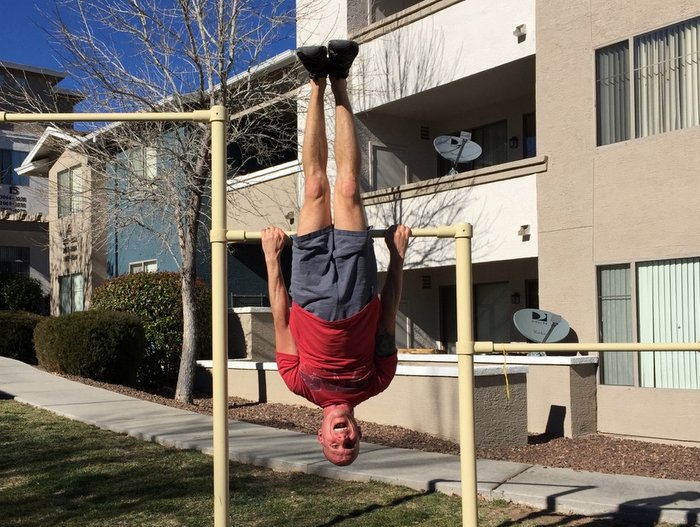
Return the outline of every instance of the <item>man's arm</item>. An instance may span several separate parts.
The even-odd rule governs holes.
[[[295,342],[289,328],[289,302],[288,293],[281,270],[280,257],[285,244],[286,235],[280,228],[270,227],[262,230],[262,246],[265,257],[268,279],[268,289],[275,334],[276,352],[292,355],[298,354]]]
[[[403,278],[403,268],[404,260],[411,232],[411,229],[405,225],[396,225],[387,230],[385,240],[390,253],[390,261],[386,279],[381,293],[382,313],[382,320],[379,331],[392,337],[395,335],[395,321],[401,297]]]

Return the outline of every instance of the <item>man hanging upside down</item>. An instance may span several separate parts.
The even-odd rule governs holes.
[[[388,229],[385,238],[390,254],[390,263],[380,299],[377,293],[377,267],[359,187],[360,155],[346,80],[350,67],[358,52],[358,45],[353,41],[333,40],[327,46],[302,47],[296,53],[310,76],[311,96],[307,115],[302,154],[305,186],[297,233],[292,241],[291,311],[289,305],[288,294],[280,268],[280,255],[285,244],[285,234],[281,229],[272,227],[262,230],[262,244],[267,266],[270,302],[274,321],[277,363],[280,374],[291,391],[322,407],[323,419],[317,435],[327,459],[337,465],[349,465],[359,454],[360,429],[354,417],[354,406],[386,389],[396,372],[395,322],[402,286],[403,263],[411,231],[406,225],[398,225]],[[328,78],[335,101],[335,154],[337,173],[333,195],[333,218],[331,211],[331,191],[327,173],[328,148],[325,129],[324,94]]]

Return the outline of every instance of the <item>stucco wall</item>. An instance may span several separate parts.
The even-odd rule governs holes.
[[[548,171],[537,178],[539,234],[540,294],[542,306],[565,316],[582,341],[597,341],[595,265],[647,259],[675,258],[700,254],[700,232],[694,227],[700,220],[700,210],[695,203],[700,183],[694,168],[700,164],[700,128],[694,128],[596,147],[595,85],[595,49],[700,14],[699,4],[682,0],[659,3],[645,2],[571,2],[562,10],[560,1],[544,0],[537,2],[537,105],[538,153],[549,156]]]
[[[432,434],[455,441],[459,441],[458,393],[456,367],[452,373],[439,376],[425,374],[408,366],[402,366],[406,371],[399,371],[391,384],[385,391],[356,407],[355,414],[358,419],[384,424],[404,427]],[[526,369],[512,370],[509,375],[510,399],[506,397],[505,383],[500,368],[483,369],[475,375],[475,425],[477,447],[504,447],[524,445],[527,441],[526,384]],[[311,403],[289,391],[279,375],[274,364],[250,364],[237,367],[233,362],[229,370],[229,394],[251,400],[300,405],[314,407]],[[200,385],[205,388],[210,385],[211,372],[200,367],[198,373]],[[322,414],[319,409],[319,423]]]
[[[104,204],[100,201],[100,193],[94,188],[97,183],[93,180],[93,174],[86,162],[86,157],[77,152],[66,149],[49,170],[49,210],[50,226],[49,230],[51,286],[51,312],[55,315],[59,315],[59,277],[74,274],[83,274],[84,284],[84,308],[89,309],[91,302],[92,292],[107,276],[105,265],[105,214],[93,215],[92,210],[101,208]],[[81,194],[81,211],[59,218],[58,211],[57,173],[72,167],[79,167],[79,177],[83,190]]]
[[[251,230],[258,231],[267,226],[274,225],[287,230],[295,230],[300,208],[299,196],[299,172],[294,172],[286,175],[227,192],[227,225],[229,229]]]
[[[598,389],[599,408],[598,413],[598,428],[600,432],[666,441],[686,441],[694,446],[700,446],[700,421],[698,417],[700,405],[700,390],[681,390],[653,388],[640,388],[600,385]]]
[[[565,316],[582,341],[597,341],[596,266],[654,259],[668,259],[700,255],[700,208],[696,207],[700,184],[696,169],[700,164],[700,127],[692,128],[596,147],[595,49],[700,15],[700,5],[694,1],[640,2],[629,0],[613,2],[602,0],[568,2],[565,10],[557,0],[537,1],[537,105],[538,153],[549,157],[548,171],[537,177],[539,236],[540,299],[542,307]],[[658,438],[672,438],[699,441],[697,410],[700,406],[700,391],[598,386],[598,429],[603,432]]]
[[[401,97],[405,97],[533,54],[535,50],[535,35],[534,0],[507,0],[494,3],[487,0],[475,0],[456,3],[403,27],[389,26],[388,31],[362,44],[362,51],[351,82],[355,92],[362,94],[355,100],[358,111],[367,110]],[[523,24],[528,28],[527,38],[521,42],[512,34],[516,27]]]
[[[534,174],[460,189],[448,190],[420,197],[404,199],[398,202],[365,205],[370,225],[385,226],[400,222],[416,227],[430,227],[468,222],[474,226],[474,235],[472,241],[472,258],[475,263],[534,257],[538,251],[536,178]],[[413,240],[405,262],[405,268],[419,268],[451,265],[455,264],[454,240],[427,238],[418,238]],[[388,262],[388,253],[378,244],[377,256],[380,269],[385,269]],[[521,225],[530,225],[532,234],[526,242],[517,234]]]

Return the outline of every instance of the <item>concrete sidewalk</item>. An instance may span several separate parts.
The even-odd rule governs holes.
[[[642,525],[653,525],[654,520],[690,526],[700,526],[700,482],[693,482],[593,473],[499,461],[477,460],[478,491],[488,498],[499,498],[551,511],[630,520]],[[0,357],[0,391],[11,395],[18,401],[46,409],[63,416],[141,439],[179,448],[200,450],[213,455],[212,417],[160,405],[67,380],[14,360]],[[375,480],[422,490],[434,490],[450,494],[460,494],[459,457],[363,443],[362,454],[350,467],[337,467],[324,460],[314,436],[240,422],[230,422],[230,458],[240,462],[283,470],[294,470],[336,479],[359,481]]]

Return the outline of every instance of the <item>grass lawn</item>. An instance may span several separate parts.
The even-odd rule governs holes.
[[[90,526],[212,526],[212,458],[197,451],[183,451],[145,442],[59,417],[49,412],[4,399],[0,401],[0,523],[3,527]],[[280,473],[231,462],[231,524],[235,526],[353,526],[382,527],[416,525],[429,526],[460,526],[460,499],[438,494],[425,494],[410,489],[375,483],[356,483],[342,482],[296,473]],[[479,507],[484,527],[554,525],[622,525],[614,522],[545,514],[503,502],[482,502]]]

